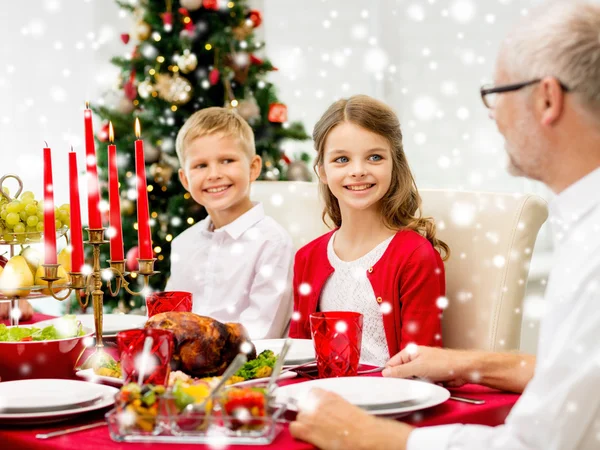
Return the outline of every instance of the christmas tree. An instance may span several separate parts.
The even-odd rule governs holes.
[[[117,1],[119,6],[133,14],[135,21],[134,32],[120,35],[125,45],[133,38],[135,43],[131,57],[114,57],[111,62],[121,69],[117,91],[109,94],[119,99],[111,107],[106,104],[92,108],[103,120],[103,125],[97,136],[101,149],[108,141],[108,122],[112,121],[119,158],[123,234],[129,270],[137,269],[137,242],[135,200],[135,176],[133,150],[134,133],[133,118],[139,116],[145,149],[153,245],[157,261],[155,267],[161,273],[150,278],[152,290],[163,289],[169,274],[170,241],[183,230],[205,217],[206,212],[189,197],[177,178],[178,163],[174,143],[178,130],[192,113],[203,108],[214,106],[234,108],[254,129],[257,153],[263,158],[262,180],[281,180],[311,177],[306,165],[307,155],[301,155],[300,161],[293,161],[281,150],[284,139],[305,140],[309,138],[301,124],[287,122],[287,106],[278,100],[274,86],[266,80],[266,74],[276,69],[269,60],[255,55],[265,45],[254,37],[254,31],[263,22],[260,11],[249,9],[245,1],[193,0],[141,0],[131,2]],[[130,308],[143,303],[140,297],[130,297],[121,292],[120,309]],[[98,150],[98,166],[106,173],[107,153]],[[102,188],[106,199],[106,184]],[[102,259],[108,259],[108,254],[103,254]]]

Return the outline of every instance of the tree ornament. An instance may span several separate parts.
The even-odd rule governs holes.
[[[141,82],[140,82],[137,89],[138,93],[141,98],[145,99],[149,98],[154,91],[154,87],[151,82],[151,81],[147,79]]]
[[[144,142],[144,155],[146,163],[153,163],[159,160],[161,153],[160,149],[156,146],[151,143],[147,142]]]
[[[250,10],[248,17],[253,24],[254,28],[255,28],[259,27],[262,23],[262,15],[260,11],[256,10]]]
[[[128,98],[124,96],[122,96],[118,101],[115,107],[116,110],[123,114],[128,114],[132,112],[135,108],[135,106],[132,101]]]
[[[241,100],[237,107],[237,111],[246,121],[250,122],[260,117],[260,109],[254,97],[250,96],[249,98]]]
[[[268,120],[273,123],[283,123],[287,121],[287,105],[280,103],[273,103],[269,105]]]
[[[194,11],[198,9],[203,5],[203,1],[201,0],[180,0],[180,5],[190,11]]]
[[[235,38],[239,41],[243,41],[249,37],[252,33],[253,32],[253,28],[251,24],[247,24],[246,22],[242,22],[241,24],[231,30]]]
[[[121,213],[124,215],[128,216],[133,214],[135,210],[135,206],[133,202],[130,200],[126,198],[122,198],[120,203],[121,205]]]
[[[129,79],[123,86],[123,91],[126,97],[132,101],[136,99],[137,97],[137,90],[135,85],[133,79]]]
[[[247,80],[249,71],[249,66],[250,58],[246,52],[235,52],[237,53],[230,54],[225,57],[225,65],[233,70],[233,80],[234,80],[241,84],[245,84]]]
[[[162,186],[166,186],[171,180],[174,170],[172,166],[162,161],[150,165],[150,173],[154,179],[155,182]]]
[[[130,34],[128,33],[122,33],[120,36],[121,39],[124,44],[127,44],[129,42],[130,38]]]
[[[189,49],[184,50],[182,55],[181,55],[176,58],[176,62],[178,66],[182,73],[186,74],[191,72],[196,69],[198,64],[198,60],[196,54],[191,53]]]
[[[182,21],[184,25],[184,28],[181,33],[185,35],[187,35],[191,38],[195,33],[196,29],[194,23],[189,14],[188,10],[185,8],[179,8],[179,12],[182,17]]]
[[[279,179],[278,175],[275,171],[275,169],[273,169],[265,171],[264,176],[264,180],[269,181],[278,181]]]
[[[150,25],[142,20],[139,20],[135,25],[132,33],[135,38],[140,41],[143,41],[148,39],[151,33],[151,29]]]
[[[292,181],[311,181],[312,177],[310,171],[305,162],[300,160],[290,162],[287,171],[287,180]]]
[[[192,89],[191,83],[184,77],[177,75],[159,74],[155,76],[156,80],[155,87],[159,97],[168,102],[179,105],[187,103],[191,99]]]
[[[173,27],[173,14],[170,12],[166,12],[162,14],[163,24],[163,28],[165,32],[171,32]]]
[[[205,9],[217,11],[219,8],[219,4],[218,0],[203,0],[202,3],[202,4]]]
[[[139,248],[138,246],[134,246],[127,252],[126,257],[126,268],[130,271],[134,271],[138,270],[138,263],[137,259],[139,258]]]
[[[211,70],[209,74],[209,80],[210,84],[214,86],[215,85],[219,82],[220,77],[220,73],[218,69],[216,68],[215,68]]]
[[[107,122],[102,125],[101,129],[97,132],[97,137],[100,142],[108,142],[109,138],[109,123]]]

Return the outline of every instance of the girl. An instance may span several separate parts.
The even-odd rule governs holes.
[[[435,226],[432,218],[422,218],[420,212],[421,201],[403,149],[401,129],[397,116],[387,105],[367,96],[359,95],[333,103],[314,127],[313,137],[317,154],[315,170],[320,180],[320,190],[325,202],[324,220],[327,215],[336,228],[301,248],[296,254],[294,269],[294,311],[290,331],[291,338],[311,338],[309,316],[316,311],[342,310],[360,312],[364,315],[361,362],[382,365],[409,343],[441,347],[441,312],[435,301],[445,294],[445,279],[441,253],[445,260],[449,254],[449,246],[435,237]]]

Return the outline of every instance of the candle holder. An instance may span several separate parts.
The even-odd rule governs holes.
[[[114,261],[108,260],[109,267],[101,268],[100,259],[100,246],[109,242],[104,237],[105,228],[92,229],[86,228],[89,239],[83,243],[92,246],[93,254],[92,271],[88,274],[77,272],[69,272],[70,278],[70,283],[61,287],[61,293],[66,289],[67,293],[61,296],[53,291],[52,284],[60,279],[57,276],[58,264],[43,264],[45,276],[41,278],[48,283],[48,288],[51,296],[58,300],[63,300],[69,297],[72,292],[76,290],[76,296],[82,308],[87,307],[91,294],[93,305],[94,321],[96,338],[95,351],[82,365],[82,369],[95,368],[114,360],[103,348],[102,330],[103,318],[103,287],[108,290],[111,296],[117,296],[122,287],[131,295],[138,296],[145,295],[149,285],[149,277],[160,272],[154,271],[154,263],[157,259],[138,259],[139,270],[132,272],[144,278],[144,288],[137,293],[129,288],[129,283],[126,278],[130,273],[125,270],[125,261]],[[111,286],[113,276],[107,278],[105,287],[102,278],[102,271],[109,271],[115,278],[115,287]],[[85,301],[81,300],[81,290],[85,295]]]

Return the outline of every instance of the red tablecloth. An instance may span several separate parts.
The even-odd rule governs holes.
[[[110,438],[106,426],[46,440],[35,439],[36,434],[49,432],[103,420],[104,410],[83,415],[78,419],[53,425],[16,428],[15,426],[8,427],[0,425],[0,448],[10,450],[16,449],[41,450],[63,449],[92,450],[110,450],[125,449],[132,450],[146,448],[171,450],[178,447],[171,444],[137,444],[113,442]],[[469,385],[452,391],[457,395],[486,400],[485,405],[473,405],[450,400],[443,404],[410,415],[400,420],[419,427],[456,423],[489,425],[493,426],[502,424],[519,395],[504,393],[474,385]],[[314,448],[305,443],[294,440],[285,426],[275,441],[267,448],[298,450]],[[228,446],[232,450],[257,450],[257,446]],[[32,320],[42,320],[48,317],[36,314]],[[301,379],[289,380],[289,383],[301,382]],[[208,448],[210,447],[196,444],[195,448]]]
[[[25,325],[30,324],[44,320],[48,319],[52,319],[56,317],[56,316],[47,315],[35,312],[31,320],[26,321],[22,321],[21,320],[20,325]],[[9,319],[2,319],[4,320],[0,320],[0,323],[2,323],[6,325],[9,325]]]

